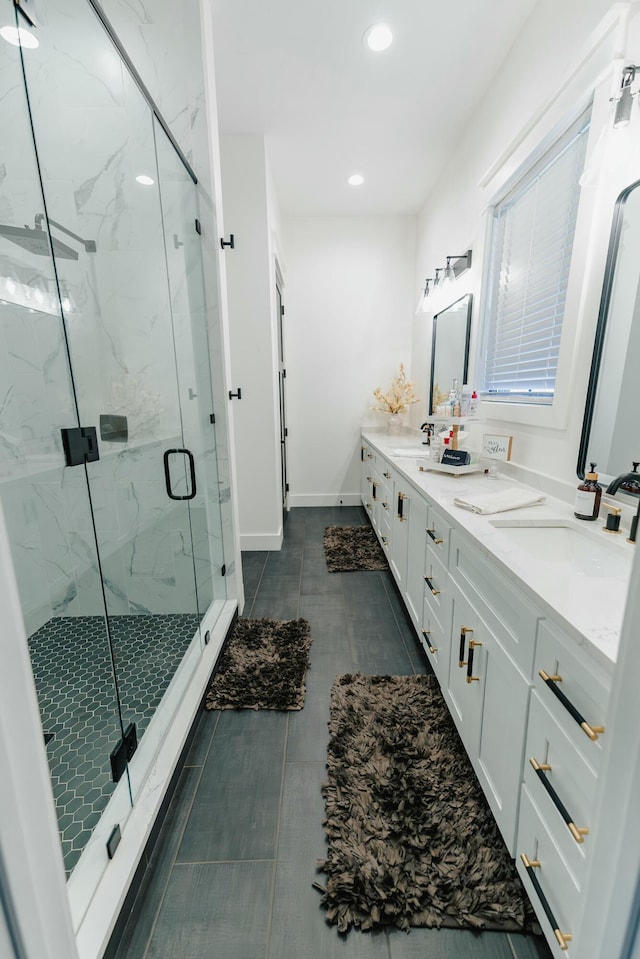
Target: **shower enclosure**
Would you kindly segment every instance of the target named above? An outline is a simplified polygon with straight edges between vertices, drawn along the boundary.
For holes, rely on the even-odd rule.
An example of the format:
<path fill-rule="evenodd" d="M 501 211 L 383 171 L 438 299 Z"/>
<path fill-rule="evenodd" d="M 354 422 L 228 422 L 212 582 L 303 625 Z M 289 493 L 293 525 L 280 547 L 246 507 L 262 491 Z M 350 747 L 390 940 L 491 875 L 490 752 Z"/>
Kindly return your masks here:
<path fill-rule="evenodd" d="M 0 127 L 3 132 L 0 159 L 0 491 L 27 633 L 74 916 L 78 922 L 123 830 L 181 697 L 226 600 L 215 424 L 197 193 L 193 174 L 88 0 L 50 0 L 38 6 L 39 25 L 16 46 L 0 41 Z M 15 27 L 30 27 L 17 7 Z"/>

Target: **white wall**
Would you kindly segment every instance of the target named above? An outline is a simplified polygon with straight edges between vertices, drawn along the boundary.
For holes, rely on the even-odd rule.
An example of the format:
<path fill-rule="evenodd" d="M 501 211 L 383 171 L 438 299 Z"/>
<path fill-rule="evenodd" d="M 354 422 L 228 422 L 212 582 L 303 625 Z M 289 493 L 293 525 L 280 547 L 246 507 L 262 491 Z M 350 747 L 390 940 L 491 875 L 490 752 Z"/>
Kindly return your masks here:
<path fill-rule="evenodd" d="M 273 250 L 277 211 L 269 178 L 264 138 L 260 136 L 221 136 L 222 189 L 227 233 L 234 233 L 236 248 L 225 253 L 230 327 L 231 367 L 232 390 L 242 389 L 242 399 L 234 401 L 234 422 L 241 545 L 246 550 L 279 549 L 282 541 L 282 504 L 277 389 L 277 348 L 274 293 L 275 269 Z"/>
<path fill-rule="evenodd" d="M 379 385 L 386 391 L 403 361 L 408 368 L 410 358 L 413 303 L 412 278 L 415 244 L 415 217 L 402 216 L 371 217 L 288 217 L 283 220 L 283 238 L 287 267 L 286 290 L 286 328 L 290 496 L 291 506 L 346 505 L 359 502 L 359 430 L 363 423 L 385 426 L 384 418 L 368 410 L 375 402 L 371 392 Z M 420 387 L 420 394 L 426 397 L 426 385 Z"/>
<path fill-rule="evenodd" d="M 456 296 L 468 291 L 475 294 L 470 379 L 473 383 L 474 354 L 482 296 L 482 265 L 487 229 L 487 207 L 524 161 L 546 140 L 568 123 L 599 82 L 592 123 L 591 152 L 603 126 L 612 124 L 608 106 L 616 56 L 633 59 L 640 51 L 627 44 L 612 15 L 602 28 L 602 22 L 612 5 L 606 0 L 566 0 L 561 4 L 540 0 L 471 120 L 441 178 L 419 214 L 415 281 L 415 296 L 435 266 L 443 265 L 447 254 L 457 254 L 472 246 L 475 264 L 472 272 L 459 280 Z M 634 179 L 631 153 L 637 150 L 621 139 L 616 152 L 629 160 L 596 176 L 593 185 L 583 189 L 565 321 L 567 334 L 557 388 L 559 399 L 555 409 L 528 417 L 521 412 L 486 421 L 486 430 L 513 434 L 513 462 L 533 473 L 522 473 L 534 482 L 536 472 L 558 479 L 565 496 L 575 487 L 576 465 L 591 352 L 599 302 L 613 202 L 622 186 Z M 413 320 L 412 374 L 420 383 L 428 377 L 431 343 L 431 317 L 422 315 Z M 637 139 L 639 123 L 625 135 Z M 490 414 L 484 403 L 483 416 Z"/>

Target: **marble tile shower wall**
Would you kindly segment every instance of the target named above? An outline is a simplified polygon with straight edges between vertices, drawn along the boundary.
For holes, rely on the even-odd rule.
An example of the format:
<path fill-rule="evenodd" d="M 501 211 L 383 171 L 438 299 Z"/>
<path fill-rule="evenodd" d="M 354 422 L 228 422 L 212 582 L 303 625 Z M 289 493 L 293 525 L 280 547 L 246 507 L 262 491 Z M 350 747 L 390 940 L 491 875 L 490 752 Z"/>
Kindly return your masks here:
<path fill-rule="evenodd" d="M 211 598 L 210 568 L 224 563 L 222 542 L 232 542 L 228 455 L 225 431 L 212 431 L 206 410 L 193 401 L 210 375 L 208 358 L 218 370 L 223 366 L 219 342 L 194 344 L 188 329 L 206 320 L 213 331 L 219 329 L 218 298 L 204 295 L 198 257 L 187 257 L 182 249 L 194 219 L 184 220 L 185 183 L 159 149 L 159 172 L 156 167 L 153 120 L 138 91 L 105 38 L 85 0 L 59 0 L 43 9 L 41 19 L 51 56 L 30 57 L 27 74 L 49 216 L 80 236 L 95 240 L 97 252 L 57 261 L 81 423 L 97 424 L 100 413 L 126 413 L 129 423 L 131 451 L 142 483 L 127 476 L 125 449 L 101 450 L 102 459 L 88 468 L 98 482 L 93 495 L 110 611 L 175 611 L 194 608 L 186 583 L 193 561 L 182 510 L 168 513 L 162 468 L 162 449 L 176 444 L 182 420 L 187 446 L 206 458 L 206 483 L 194 503 L 192 530 L 201 610 Z M 5 242 L 0 253 L 0 272 L 27 290 L 36 288 L 51 299 L 50 313 L 3 304 L 0 342 L 0 412 L 0 493 L 16 548 L 16 567 L 30 633 L 53 615 L 93 615 L 101 611 L 100 583 L 82 471 L 60 470 L 60 426 L 74 425 L 75 415 L 62 324 L 55 307 L 55 278 L 48 257 L 35 256 Z M 26 125 L 23 131 L 7 143 L 0 166 L 0 221 L 31 226 L 43 207 L 33 164 L 25 161 L 34 152 Z M 185 107 L 183 87 L 175 93 L 175 113 L 166 112 L 180 143 L 205 142 L 202 71 L 189 68 L 186 75 L 197 77 Z M 6 60 L 1 68 L 7 116 L 25 116 L 24 92 L 16 61 Z M 153 2 L 154 18 L 163 7 L 167 16 L 160 29 L 137 4 L 136 16 L 144 12 L 145 36 L 155 47 L 153 61 L 160 83 L 159 36 L 171 37 L 169 14 L 175 31 L 175 6 Z M 141 188 L 134 176 L 145 171 L 161 176 L 162 209 L 155 189 Z M 191 51 L 200 47 L 193 10 L 183 20 Z M 220 377 L 213 385 L 216 400 L 223 398 Z M 205 243 L 214 248 L 213 229 Z M 155 143 L 165 136 L 156 129 Z"/>

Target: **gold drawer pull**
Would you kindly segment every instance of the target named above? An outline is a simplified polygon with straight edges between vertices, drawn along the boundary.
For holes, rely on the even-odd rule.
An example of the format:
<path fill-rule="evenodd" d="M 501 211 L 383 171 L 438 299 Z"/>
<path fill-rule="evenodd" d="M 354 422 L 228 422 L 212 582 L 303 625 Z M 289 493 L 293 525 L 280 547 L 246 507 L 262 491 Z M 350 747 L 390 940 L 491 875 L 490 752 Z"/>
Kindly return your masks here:
<path fill-rule="evenodd" d="M 426 528 L 425 532 L 426 531 L 436 545 L 440 545 L 443 543 L 443 539 L 436 537 L 436 533 L 435 528 Z"/>
<path fill-rule="evenodd" d="M 439 589 L 435 588 L 432 582 L 432 577 L 424 576 L 424 579 L 428 586 L 433 596 L 439 595 L 441 591 Z"/>
<path fill-rule="evenodd" d="M 593 726 L 589 724 L 578 710 L 563 692 L 558 688 L 557 684 L 562 682 L 562 676 L 555 674 L 551 675 L 540 669 L 539 674 L 550 690 L 565 708 L 586 734 L 591 741 L 596 741 L 599 734 L 605 733 L 605 727 L 601 726 Z"/>
<path fill-rule="evenodd" d="M 383 472 L 383 474 L 384 478 L 389 479 L 391 478 L 391 474 L 387 472 Z"/>
<path fill-rule="evenodd" d="M 463 626 L 461 627 L 460 636 L 459 661 L 458 665 L 461 669 L 468 664 L 464 659 L 466 639 L 466 633 L 473 633 L 473 628 Z"/>
<path fill-rule="evenodd" d="M 381 537 L 382 544 L 387 545 L 388 541 L 386 537 L 383 534 Z"/>
<path fill-rule="evenodd" d="M 387 503 L 383 501 L 381 504 L 384 509 L 387 510 L 389 509 L 388 503 Z"/>
<path fill-rule="evenodd" d="M 573 937 L 571 934 L 561 932 L 558 924 L 539 882 L 534 870 L 543 866 L 539 860 L 529 860 L 525 853 L 521 853 L 521 858 L 531 882 L 539 899 L 548 920 L 554 932 L 556 939 L 561 950 L 566 950 Z"/>
<path fill-rule="evenodd" d="M 474 649 L 483 645 L 483 643 L 472 639 L 469 642 L 469 646 L 466 681 L 468 685 L 481 679 L 477 676 L 473 676 L 473 667 Z"/>
<path fill-rule="evenodd" d="M 557 794 L 554 788 L 549 781 L 545 773 L 552 770 L 551 764 L 545 763 L 538 763 L 534 756 L 529 760 L 532 767 L 535 771 L 540 781 L 551 800 L 563 819 L 575 841 L 581 844 L 584 842 L 584 836 L 589 834 L 589 829 L 584 827 L 577 827 L 568 811 Z"/>
<path fill-rule="evenodd" d="M 430 633 L 428 630 L 422 629 L 422 633 L 427 641 L 429 650 L 432 655 L 438 652 L 438 648 L 432 646 L 429 640 Z"/>

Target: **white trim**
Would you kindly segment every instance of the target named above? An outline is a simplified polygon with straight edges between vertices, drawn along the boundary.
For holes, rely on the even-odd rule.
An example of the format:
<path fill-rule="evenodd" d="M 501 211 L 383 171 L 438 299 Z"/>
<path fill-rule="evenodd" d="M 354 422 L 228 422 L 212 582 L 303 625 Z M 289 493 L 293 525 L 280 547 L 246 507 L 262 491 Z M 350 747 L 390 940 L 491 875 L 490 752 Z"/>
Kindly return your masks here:
<path fill-rule="evenodd" d="M 290 508 L 305 507 L 315 507 L 350 506 L 357 506 L 361 504 L 361 493 L 355 493 L 350 494 L 340 493 L 335 493 L 323 494 L 320 493 L 316 494 L 290 494 L 289 499 Z"/>
<path fill-rule="evenodd" d="M 208 645 L 204 648 L 200 662 L 166 733 L 161 750 L 140 792 L 132 809 L 115 856 L 106 869 L 77 932 L 78 959 L 100 959 L 105 950 L 159 811 L 172 775 L 207 688 L 211 674 L 237 607 L 236 601 L 227 600 L 218 618 Z M 54 959 L 59 959 L 67 953 L 59 953 Z"/>
<path fill-rule="evenodd" d="M 28 651 L 27 641 L 3 514 L 0 506 L 0 607 L 3 612 L 3 633 L 0 645 L 0 768 L 2 772 L 2 786 L 0 790 L 0 844 L 9 884 L 9 893 L 27 955 L 36 959 L 76 959 L 77 953 L 67 895 L 63 860 L 35 687 Z"/>
<path fill-rule="evenodd" d="M 282 529 L 276 534 L 240 534 L 241 550 L 246 551 L 276 551 L 282 549 L 283 537 Z"/>

